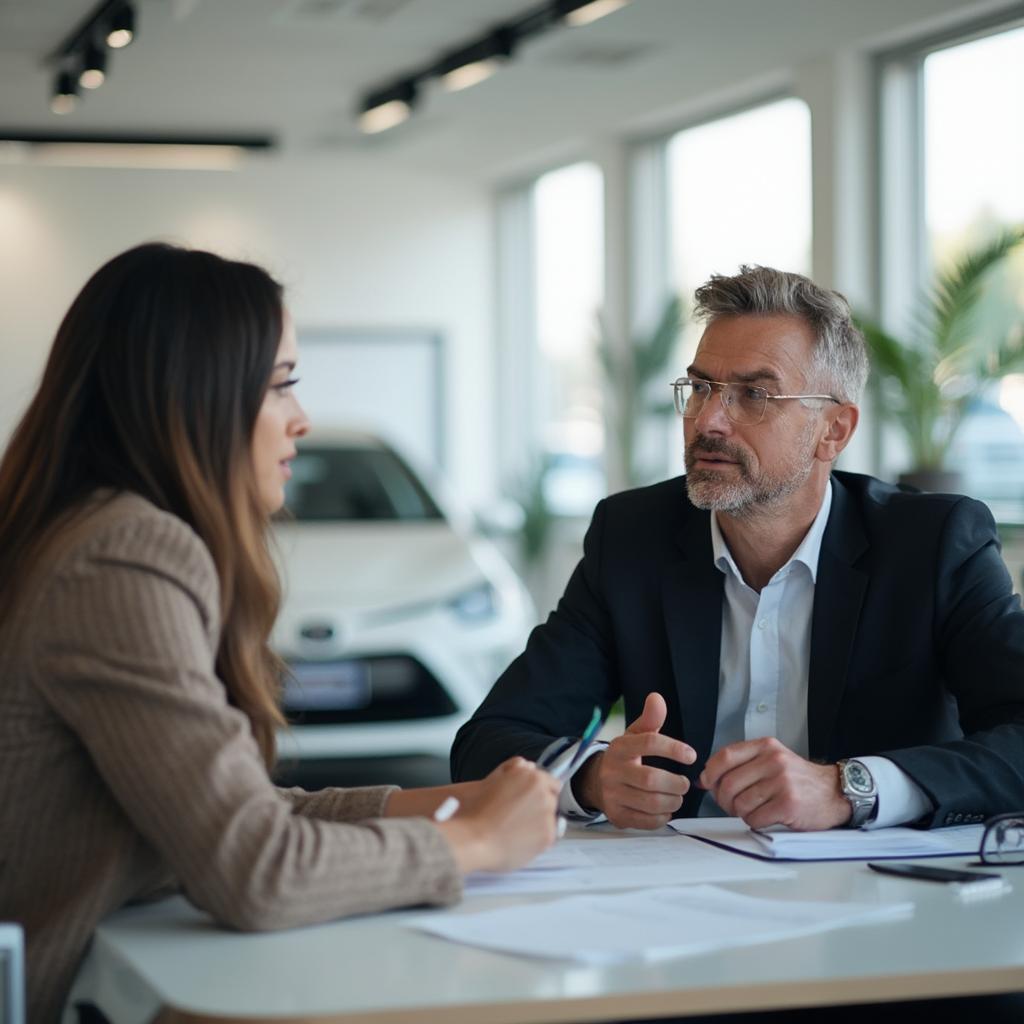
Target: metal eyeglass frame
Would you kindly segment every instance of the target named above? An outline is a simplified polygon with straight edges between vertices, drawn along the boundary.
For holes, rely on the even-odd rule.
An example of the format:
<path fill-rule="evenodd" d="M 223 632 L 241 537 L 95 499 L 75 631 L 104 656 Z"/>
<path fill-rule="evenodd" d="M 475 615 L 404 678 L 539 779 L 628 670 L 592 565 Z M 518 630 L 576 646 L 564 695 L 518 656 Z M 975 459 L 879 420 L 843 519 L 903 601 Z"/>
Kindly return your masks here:
<path fill-rule="evenodd" d="M 979 863 L 992 866 L 1015 866 L 1024 865 L 1024 812 L 1010 812 L 991 817 L 986 822 L 979 849 Z M 1008 832 L 1015 836 L 1012 846 L 1006 842 Z"/>
<path fill-rule="evenodd" d="M 765 388 L 740 382 L 720 382 L 697 378 L 681 377 L 671 383 L 676 412 L 683 418 L 696 418 L 704 408 L 711 393 L 718 392 L 722 397 L 722 406 L 729 419 L 740 425 L 756 425 L 762 421 L 769 400 L 793 400 L 810 399 L 825 400 L 840 404 L 840 400 L 831 395 L 823 394 L 776 395 L 769 393 Z M 763 400 L 761 412 L 756 420 L 737 420 L 731 411 L 734 401 L 727 401 L 726 396 L 733 394 L 735 389 L 741 387 L 760 394 Z M 697 384 L 708 385 L 710 390 L 704 397 L 698 412 L 687 414 L 684 410 L 684 404 L 681 399 L 681 388 L 685 385 L 693 386 Z"/>

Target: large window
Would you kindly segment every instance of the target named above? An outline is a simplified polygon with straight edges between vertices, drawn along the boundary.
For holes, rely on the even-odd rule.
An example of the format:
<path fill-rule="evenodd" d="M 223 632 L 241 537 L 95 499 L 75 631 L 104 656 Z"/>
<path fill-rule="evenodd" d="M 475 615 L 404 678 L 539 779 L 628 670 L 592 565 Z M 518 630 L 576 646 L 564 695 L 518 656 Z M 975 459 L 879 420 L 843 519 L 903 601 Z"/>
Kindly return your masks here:
<path fill-rule="evenodd" d="M 563 515 L 588 515 L 604 492 L 602 404 L 603 384 L 597 352 L 598 313 L 603 300 L 603 184 L 600 169 L 592 163 L 579 163 L 544 174 L 534 183 L 532 196 L 534 256 L 533 265 L 538 363 L 536 381 L 541 428 L 539 441 L 548 467 L 544 493 L 551 511 Z"/>
<path fill-rule="evenodd" d="M 1020 113 L 1024 91 L 1024 27 L 936 50 L 924 58 L 920 70 L 923 99 L 925 273 L 948 267 L 967 252 L 992 239 L 1002 228 L 1024 224 L 1024 116 Z M 1024 522 L 1024 375 L 1014 374 L 991 386 L 973 406 L 951 449 L 949 465 L 963 474 L 965 491 L 988 502 L 1001 522 Z M 1024 346 L 1024 251 L 1020 248 L 989 277 L 975 329 L 990 337 L 1017 331 Z"/>
<path fill-rule="evenodd" d="M 694 290 L 713 273 L 734 274 L 742 264 L 760 264 L 806 274 L 810 273 L 812 225 L 810 112 L 804 102 L 790 97 L 680 131 L 669 140 L 667 148 L 667 182 L 670 234 L 668 241 L 671 285 L 683 299 L 683 311 L 687 321 L 680 351 L 666 379 L 681 374 L 692 359 L 701 329 L 689 320 Z M 667 472 L 681 472 L 677 427 L 670 421 L 667 425 Z"/>
<path fill-rule="evenodd" d="M 734 274 L 741 264 L 761 264 L 802 273 L 810 271 L 811 247 L 811 143 L 809 110 L 800 99 L 785 99 L 681 131 L 672 138 L 668 147 L 671 254 L 674 284 L 688 301 L 695 288 L 713 273 Z"/>

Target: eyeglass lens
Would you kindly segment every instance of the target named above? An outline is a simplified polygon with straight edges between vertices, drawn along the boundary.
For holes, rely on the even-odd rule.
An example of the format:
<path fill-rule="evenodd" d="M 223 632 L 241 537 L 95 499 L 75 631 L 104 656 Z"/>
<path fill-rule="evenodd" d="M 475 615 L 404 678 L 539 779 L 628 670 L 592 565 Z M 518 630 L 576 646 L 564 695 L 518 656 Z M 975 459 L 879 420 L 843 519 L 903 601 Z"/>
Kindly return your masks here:
<path fill-rule="evenodd" d="M 719 390 L 723 407 L 730 419 L 739 424 L 754 424 L 759 422 L 763 416 L 767 402 L 767 394 L 763 389 L 740 383 L 730 383 L 723 387 L 717 385 L 714 390 Z M 684 418 L 694 418 L 699 415 L 713 389 L 709 383 L 701 381 L 679 381 L 674 384 L 677 410 Z"/>
<path fill-rule="evenodd" d="M 988 822 L 983 836 L 980 857 L 985 864 L 1024 864 L 1024 815 L 1001 815 Z"/>

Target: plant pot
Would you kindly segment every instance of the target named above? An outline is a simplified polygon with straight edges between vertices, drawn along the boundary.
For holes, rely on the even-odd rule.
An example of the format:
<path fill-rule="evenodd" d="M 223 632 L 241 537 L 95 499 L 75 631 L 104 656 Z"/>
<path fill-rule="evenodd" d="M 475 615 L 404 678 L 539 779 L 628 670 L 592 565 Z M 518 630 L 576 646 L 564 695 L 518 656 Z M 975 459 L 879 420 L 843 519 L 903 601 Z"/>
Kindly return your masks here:
<path fill-rule="evenodd" d="M 920 491 L 946 493 L 963 493 L 964 482 L 962 473 L 954 471 L 936 470 L 918 470 L 898 475 L 898 485 L 916 489 Z"/>

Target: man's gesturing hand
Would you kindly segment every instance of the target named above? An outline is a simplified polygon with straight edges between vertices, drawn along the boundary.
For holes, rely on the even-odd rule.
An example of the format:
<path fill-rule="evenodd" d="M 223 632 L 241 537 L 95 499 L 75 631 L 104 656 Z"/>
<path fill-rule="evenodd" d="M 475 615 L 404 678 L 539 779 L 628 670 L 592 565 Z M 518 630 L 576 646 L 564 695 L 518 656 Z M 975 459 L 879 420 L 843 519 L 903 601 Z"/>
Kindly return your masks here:
<path fill-rule="evenodd" d="M 752 828 L 762 828 L 775 824 L 782 824 L 796 830 L 823 830 L 844 825 L 852 815 L 851 803 L 842 795 L 837 766 L 815 764 L 800 757 L 773 737 L 729 744 L 709 758 L 699 779 L 699 784 L 710 791 L 718 805 L 727 815 L 739 817 Z"/>
<path fill-rule="evenodd" d="M 666 824 L 681 805 L 683 797 L 689 788 L 689 781 L 683 776 L 643 764 L 641 758 L 651 756 L 666 758 L 690 765 L 697 759 L 694 750 L 683 742 L 660 734 L 667 715 L 665 699 L 659 693 L 649 693 L 641 715 L 628 727 L 623 735 L 611 741 L 607 749 L 589 759 L 573 781 L 577 797 L 584 806 L 602 811 L 615 826 L 623 828 L 657 829 Z"/>

